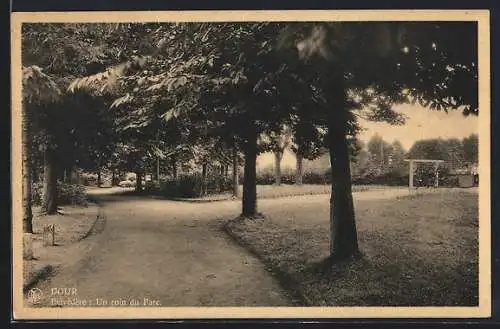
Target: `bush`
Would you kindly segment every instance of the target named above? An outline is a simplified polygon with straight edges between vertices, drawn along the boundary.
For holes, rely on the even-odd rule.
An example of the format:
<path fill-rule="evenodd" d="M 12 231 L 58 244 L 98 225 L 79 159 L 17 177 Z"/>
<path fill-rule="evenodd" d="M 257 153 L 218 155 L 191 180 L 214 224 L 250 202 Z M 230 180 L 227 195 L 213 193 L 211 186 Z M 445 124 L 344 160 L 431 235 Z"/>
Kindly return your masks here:
<path fill-rule="evenodd" d="M 87 205 L 88 202 L 87 197 L 85 186 L 81 185 L 73 184 L 68 184 L 58 181 L 57 186 L 57 201 L 59 205 Z M 43 182 L 37 182 L 32 185 L 32 201 L 33 205 L 38 206 L 42 206 L 43 196 Z"/>
<path fill-rule="evenodd" d="M 135 181 L 127 180 L 122 180 L 124 181 L 120 181 L 117 185 L 120 187 L 134 187 L 136 186 L 136 182 Z"/>
<path fill-rule="evenodd" d="M 459 180 L 458 176 L 452 175 L 443 175 L 443 176 L 439 178 L 439 185 L 443 187 L 458 187 L 459 185 Z"/>
<path fill-rule="evenodd" d="M 80 176 L 81 181 L 84 186 L 97 186 L 97 176 L 96 174 L 86 173 L 81 173 Z"/>
<path fill-rule="evenodd" d="M 323 173 L 315 172 L 308 172 L 304 173 L 302 180 L 303 184 L 311 184 L 322 185 L 331 184 L 331 179 L 332 177 L 330 168 Z"/>
<path fill-rule="evenodd" d="M 156 192 L 160 190 L 160 185 L 158 181 L 146 181 L 144 185 L 144 190 L 147 191 L 152 191 Z M 134 181 L 134 186 L 136 185 Z"/>
<path fill-rule="evenodd" d="M 385 173 L 378 175 L 371 173 L 366 174 L 362 176 L 354 177 L 352 179 L 352 183 L 358 185 L 376 185 L 399 186 L 408 186 L 408 178 L 409 180 L 408 174 L 403 174 L 397 171 L 390 171 Z"/>
<path fill-rule="evenodd" d="M 161 182 L 159 188 L 160 192 L 163 196 L 170 197 L 194 198 L 203 196 L 202 189 L 203 186 L 201 174 L 197 173 L 191 174 L 181 175 L 177 182 L 175 179 L 171 179 Z M 206 178 L 206 185 L 205 195 L 216 194 L 232 190 L 232 179 L 219 175 L 208 175 Z"/>
<path fill-rule="evenodd" d="M 269 172 L 261 172 L 263 173 L 258 173 L 256 179 L 256 184 L 259 185 L 271 185 L 275 183 L 275 178 L 273 173 Z"/>
<path fill-rule="evenodd" d="M 32 184 L 32 204 L 36 206 L 40 206 L 42 204 L 43 198 L 43 183 L 41 182 L 36 182 Z"/>
<path fill-rule="evenodd" d="M 58 200 L 59 204 L 64 205 L 68 204 L 75 205 L 87 205 L 88 201 L 85 187 L 81 185 L 60 183 L 59 181 L 58 186 Z"/>

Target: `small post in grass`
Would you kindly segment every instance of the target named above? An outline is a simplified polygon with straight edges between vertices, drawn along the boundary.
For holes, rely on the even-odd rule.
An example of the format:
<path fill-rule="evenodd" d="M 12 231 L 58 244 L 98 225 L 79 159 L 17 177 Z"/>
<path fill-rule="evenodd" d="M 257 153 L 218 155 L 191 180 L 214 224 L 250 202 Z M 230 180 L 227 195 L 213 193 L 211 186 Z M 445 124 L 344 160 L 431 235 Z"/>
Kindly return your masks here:
<path fill-rule="evenodd" d="M 54 246 L 55 244 L 55 225 L 53 224 L 49 224 L 51 225 L 46 225 L 43 229 L 43 237 L 44 245 L 49 246 Z"/>

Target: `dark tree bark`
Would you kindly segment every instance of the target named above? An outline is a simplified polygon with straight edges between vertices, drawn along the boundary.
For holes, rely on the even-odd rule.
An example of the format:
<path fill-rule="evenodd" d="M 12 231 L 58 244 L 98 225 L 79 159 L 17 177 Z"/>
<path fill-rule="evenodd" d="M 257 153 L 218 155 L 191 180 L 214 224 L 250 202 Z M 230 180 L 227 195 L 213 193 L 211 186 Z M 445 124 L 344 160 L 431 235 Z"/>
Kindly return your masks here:
<path fill-rule="evenodd" d="M 202 177 L 201 192 L 201 196 L 203 196 L 207 193 L 206 189 L 207 190 L 206 182 L 207 178 L 207 163 L 203 163 L 202 166 Z"/>
<path fill-rule="evenodd" d="M 331 255 L 333 259 L 345 259 L 356 255 L 359 253 L 354 209 L 352 195 L 351 178 L 348 145 L 346 137 L 347 133 L 348 111 L 346 107 L 346 95 L 344 85 L 343 76 L 342 75 L 331 78 L 329 88 L 327 92 L 330 98 L 330 103 L 332 107 L 329 112 L 328 121 L 328 140 L 332 170 L 332 190 L 330 204 L 331 243 L 330 248 Z"/>
<path fill-rule="evenodd" d="M 41 176 L 38 169 L 34 166 L 36 165 L 32 163 L 30 164 L 31 168 L 31 176 L 30 178 L 32 183 L 40 180 L 40 176 Z M 24 152 L 23 154 L 23 160 L 24 158 Z M 24 151 L 24 147 L 23 145 L 23 149 Z M 24 167 L 24 164 L 23 165 Z"/>
<path fill-rule="evenodd" d="M 112 186 L 117 186 L 116 177 L 116 172 L 114 168 L 112 171 L 111 187 Z"/>
<path fill-rule="evenodd" d="M 256 184 L 256 169 L 257 147 L 257 133 L 255 124 L 252 120 L 248 127 L 247 136 L 247 140 L 244 147 L 244 155 L 245 159 L 244 168 L 242 207 L 242 216 L 249 217 L 253 217 L 257 216 L 257 207 Z"/>
<path fill-rule="evenodd" d="M 296 175 L 295 184 L 298 185 L 302 185 L 303 183 L 303 157 L 299 151 L 296 155 Z"/>
<path fill-rule="evenodd" d="M 279 151 L 275 151 L 274 153 L 275 159 L 275 185 L 281 185 L 281 161 L 283 156 L 283 152 Z"/>
<path fill-rule="evenodd" d="M 173 156 L 172 160 L 172 164 L 173 176 L 176 181 L 178 179 L 178 175 L 177 160 L 175 156 Z"/>
<path fill-rule="evenodd" d="M 100 187 L 98 188 L 102 187 L 102 182 L 101 171 L 102 170 L 98 169 L 97 176 L 97 187 Z"/>
<path fill-rule="evenodd" d="M 238 198 L 239 194 L 239 172 L 238 153 L 238 149 L 235 142 L 235 144 L 232 150 L 232 178 L 233 196 Z"/>
<path fill-rule="evenodd" d="M 142 190 L 142 172 L 138 170 L 136 170 L 136 189 L 135 187 L 136 192 L 141 192 Z"/>
<path fill-rule="evenodd" d="M 42 207 L 42 212 L 46 214 L 55 214 L 57 211 L 57 167 L 55 154 L 55 150 L 49 147 L 48 146 L 44 152 L 44 181 L 43 183 L 44 187 Z"/>
<path fill-rule="evenodd" d="M 66 173 L 66 169 L 63 167 L 60 171 L 58 179 L 62 182 L 65 183 L 67 183 L 66 177 L 67 177 Z"/>
<path fill-rule="evenodd" d="M 160 158 L 158 157 L 156 161 L 156 176 L 155 180 L 159 182 L 160 178 Z"/>
<path fill-rule="evenodd" d="M 31 156 L 30 120 L 27 109 L 23 106 L 22 143 L 22 195 L 23 217 L 23 233 L 33 233 L 32 218 L 33 218 L 32 211 L 32 179 Z"/>
<path fill-rule="evenodd" d="M 67 165 L 64 172 L 64 182 L 68 184 L 72 183 L 71 182 L 71 178 L 73 169 L 71 165 Z"/>

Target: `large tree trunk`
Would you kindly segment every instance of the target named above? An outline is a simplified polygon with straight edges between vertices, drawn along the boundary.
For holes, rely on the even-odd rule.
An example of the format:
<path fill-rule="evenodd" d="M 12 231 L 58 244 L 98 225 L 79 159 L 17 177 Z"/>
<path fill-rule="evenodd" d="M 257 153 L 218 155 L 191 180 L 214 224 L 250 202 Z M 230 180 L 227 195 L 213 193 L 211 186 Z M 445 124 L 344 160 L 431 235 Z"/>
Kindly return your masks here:
<path fill-rule="evenodd" d="M 296 175 L 295 184 L 298 185 L 302 185 L 303 181 L 303 158 L 299 151 L 296 155 Z"/>
<path fill-rule="evenodd" d="M 112 169 L 112 173 L 111 184 L 112 188 L 114 186 L 117 186 L 116 177 L 116 170 L 114 169 Z"/>
<path fill-rule="evenodd" d="M 279 186 L 280 184 L 281 186 L 281 161 L 283 156 L 283 152 L 279 151 L 275 151 L 274 153 L 275 159 L 275 185 Z"/>
<path fill-rule="evenodd" d="M 179 179 L 178 178 L 178 171 L 177 160 L 176 156 L 173 156 L 172 159 L 172 165 L 171 163 L 172 169 L 172 173 L 175 180 Z"/>
<path fill-rule="evenodd" d="M 155 180 L 159 182 L 160 178 L 160 158 L 158 157 L 156 161 L 156 178 Z"/>
<path fill-rule="evenodd" d="M 44 152 L 44 172 L 43 193 L 42 212 L 46 214 L 55 214 L 57 211 L 57 167 L 55 155 L 55 150 L 49 147 L 48 146 Z"/>
<path fill-rule="evenodd" d="M 343 76 L 338 76 L 332 84 L 328 92 L 331 98 L 332 107 L 329 112 L 328 125 L 328 140 L 330 155 L 330 159 L 332 170 L 332 190 L 330 204 L 330 213 L 331 241 L 330 250 L 332 258 L 337 259 L 345 259 L 359 254 L 353 202 L 352 195 L 350 165 L 347 141 L 346 137 L 347 131 L 347 125 L 348 111 L 346 107 L 346 97 L 343 80 Z"/>
<path fill-rule="evenodd" d="M 206 180 L 207 178 L 207 163 L 203 163 L 202 166 L 202 174 L 201 191 L 201 196 L 204 196 L 207 192 Z"/>
<path fill-rule="evenodd" d="M 239 195 L 239 171 L 238 154 L 238 150 L 236 144 L 233 146 L 232 155 L 232 178 L 233 196 L 237 198 Z"/>
<path fill-rule="evenodd" d="M 255 123 L 251 122 L 248 128 L 247 136 L 247 140 L 244 147 L 244 158 L 245 156 L 244 171 L 243 193 L 242 202 L 242 216 L 247 217 L 257 217 L 257 207 L 256 184 L 256 169 L 257 147 L 257 135 Z"/>
<path fill-rule="evenodd" d="M 71 165 L 67 165 L 64 172 L 64 182 L 67 184 L 71 184 L 71 178 L 73 169 Z"/>
<path fill-rule="evenodd" d="M 32 211 L 32 187 L 31 156 L 31 151 L 30 121 L 26 108 L 23 107 L 24 111 L 22 132 L 22 195 L 23 217 L 23 233 L 33 233 L 32 218 L 33 218 Z"/>
<path fill-rule="evenodd" d="M 101 171 L 99 167 L 97 174 L 97 187 L 100 187 L 98 188 L 102 187 L 102 180 Z"/>
<path fill-rule="evenodd" d="M 135 187 L 136 192 L 141 192 L 142 190 L 142 172 L 138 170 L 136 170 L 136 189 Z"/>
<path fill-rule="evenodd" d="M 32 183 L 40 180 L 40 176 L 41 176 L 38 169 L 36 167 L 36 163 L 31 162 L 29 166 L 30 166 L 31 170 L 30 171 L 31 176 L 30 179 Z M 24 158 L 24 152 L 23 154 L 23 160 Z M 23 146 L 23 151 L 24 149 L 24 144 Z M 24 162 L 23 165 L 24 167 Z"/>

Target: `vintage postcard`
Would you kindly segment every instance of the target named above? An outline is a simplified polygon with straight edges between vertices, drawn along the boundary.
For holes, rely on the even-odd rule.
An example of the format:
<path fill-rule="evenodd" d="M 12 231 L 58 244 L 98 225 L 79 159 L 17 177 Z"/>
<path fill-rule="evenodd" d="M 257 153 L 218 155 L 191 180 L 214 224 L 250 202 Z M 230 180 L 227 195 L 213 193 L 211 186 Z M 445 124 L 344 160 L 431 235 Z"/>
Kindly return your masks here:
<path fill-rule="evenodd" d="M 491 316 L 490 175 L 490 33 L 488 10 L 306 10 L 302 11 L 49 12 L 12 13 L 12 87 L 13 307 L 15 319 L 104 319 L 371 318 L 483 318 Z"/>

